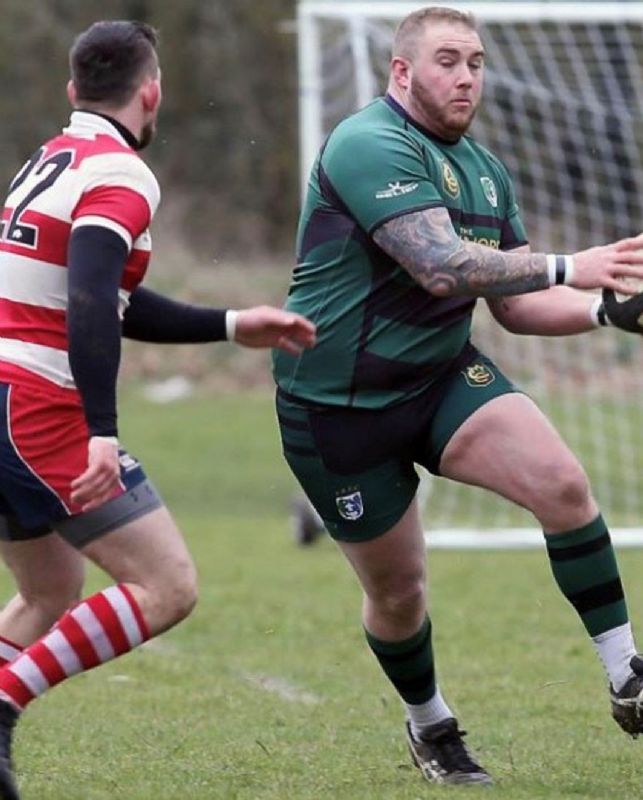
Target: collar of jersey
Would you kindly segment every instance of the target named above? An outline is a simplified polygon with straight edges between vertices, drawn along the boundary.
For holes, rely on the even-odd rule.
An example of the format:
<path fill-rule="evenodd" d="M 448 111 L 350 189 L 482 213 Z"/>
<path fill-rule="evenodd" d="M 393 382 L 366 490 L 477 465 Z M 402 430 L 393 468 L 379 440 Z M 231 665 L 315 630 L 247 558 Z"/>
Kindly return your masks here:
<path fill-rule="evenodd" d="M 137 150 L 139 146 L 137 139 L 124 125 L 117 120 L 107 115 L 98 112 L 80 109 L 72 111 L 69 128 L 65 129 L 65 133 L 81 135 L 90 135 L 105 134 L 117 139 L 123 144 Z"/>
<path fill-rule="evenodd" d="M 416 121 L 388 92 L 383 99 L 395 112 L 403 118 L 411 125 L 421 132 L 426 137 L 442 145 L 450 147 L 456 146 L 460 142 L 461 137 L 454 141 L 444 139 L 436 135 Z"/>

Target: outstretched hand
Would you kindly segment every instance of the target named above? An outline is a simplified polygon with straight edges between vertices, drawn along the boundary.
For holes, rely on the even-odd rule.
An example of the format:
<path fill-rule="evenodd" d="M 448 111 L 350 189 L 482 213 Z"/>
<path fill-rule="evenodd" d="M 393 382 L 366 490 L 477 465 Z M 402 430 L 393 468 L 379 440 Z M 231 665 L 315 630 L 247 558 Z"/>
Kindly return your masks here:
<path fill-rule="evenodd" d="M 237 316 L 234 340 L 244 346 L 254 348 L 265 348 L 272 347 L 281 349 L 294 355 L 301 353 L 303 349 L 314 346 L 316 339 L 316 326 L 301 315 L 286 311 L 270 306 L 258 306 L 252 308 L 240 310 Z"/>
<path fill-rule="evenodd" d="M 620 240 L 607 245 L 594 247 L 574 254 L 574 276 L 571 285 L 580 289 L 604 288 L 628 296 L 635 296 L 638 292 L 636 282 L 643 282 L 643 233 L 638 236 Z M 634 283 L 628 282 L 628 279 L 633 279 Z"/>

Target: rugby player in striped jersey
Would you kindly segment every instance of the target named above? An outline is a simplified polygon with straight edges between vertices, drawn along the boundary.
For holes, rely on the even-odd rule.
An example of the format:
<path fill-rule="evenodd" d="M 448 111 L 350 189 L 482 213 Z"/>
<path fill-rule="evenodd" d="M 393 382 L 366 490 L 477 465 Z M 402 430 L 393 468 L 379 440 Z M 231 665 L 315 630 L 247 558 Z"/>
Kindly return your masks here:
<path fill-rule="evenodd" d="M 161 198 L 157 180 L 137 153 L 153 138 L 162 92 L 155 31 L 147 25 L 128 21 L 97 22 L 77 38 L 70 52 L 71 79 L 67 90 L 73 110 L 68 128 L 39 148 L 13 179 L 3 211 L 0 265 L 0 550 L 17 583 L 17 594 L 0 613 L 0 798 L 14 800 L 19 796 L 11 765 L 11 735 L 21 711 L 36 697 L 67 678 L 117 657 L 182 620 L 196 604 L 196 571 L 178 527 L 140 465 L 118 442 L 116 391 L 121 335 L 153 342 L 209 342 L 229 339 L 250 347 L 281 347 L 293 354 L 314 344 L 315 327 L 302 316 L 267 306 L 238 310 L 206 308 L 180 303 L 141 287 L 151 254 L 150 224 Z M 85 557 L 101 567 L 115 582 L 113 586 L 81 600 Z"/>

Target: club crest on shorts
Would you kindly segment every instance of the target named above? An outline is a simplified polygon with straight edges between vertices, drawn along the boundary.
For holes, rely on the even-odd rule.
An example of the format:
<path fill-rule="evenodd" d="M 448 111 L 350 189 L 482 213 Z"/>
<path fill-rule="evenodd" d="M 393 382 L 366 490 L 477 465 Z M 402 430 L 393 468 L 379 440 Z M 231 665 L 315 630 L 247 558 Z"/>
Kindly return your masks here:
<path fill-rule="evenodd" d="M 344 519 L 350 521 L 356 520 L 363 516 L 364 509 L 362 497 L 360 491 L 356 490 L 348 493 L 336 496 L 336 505 L 340 516 Z"/>
<path fill-rule="evenodd" d="M 469 366 L 462 372 L 468 385 L 475 388 L 487 386 L 495 380 L 495 376 L 486 365 L 478 363 Z"/>

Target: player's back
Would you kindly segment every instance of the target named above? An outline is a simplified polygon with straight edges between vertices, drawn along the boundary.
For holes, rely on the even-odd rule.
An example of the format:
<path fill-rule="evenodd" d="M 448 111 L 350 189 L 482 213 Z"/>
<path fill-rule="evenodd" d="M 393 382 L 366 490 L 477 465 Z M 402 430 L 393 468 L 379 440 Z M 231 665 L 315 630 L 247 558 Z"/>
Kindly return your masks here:
<path fill-rule="evenodd" d="M 121 283 L 120 310 L 124 311 L 129 294 L 141 280 L 147 267 L 151 248 L 148 227 L 159 200 L 159 189 L 155 178 L 112 122 L 99 115 L 86 112 L 74 112 L 70 126 L 37 150 L 12 181 L 2 214 L 2 234 L 0 238 L 0 380 L 25 380 L 24 370 L 64 388 L 73 388 L 74 384 L 67 357 L 66 313 L 67 309 L 67 265 L 69 242 L 73 230 L 82 225 L 98 225 L 113 230 L 125 240 L 129 254 Z"/>

